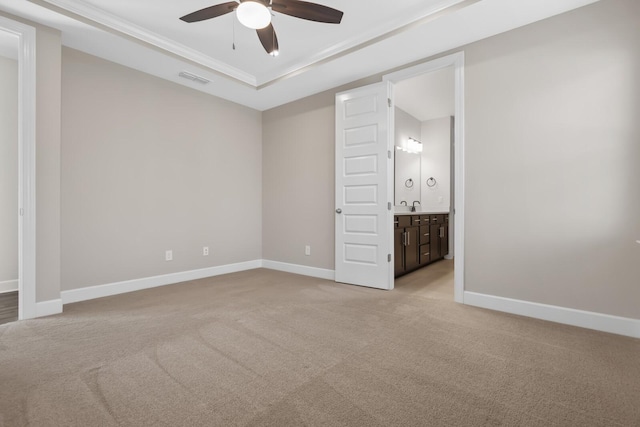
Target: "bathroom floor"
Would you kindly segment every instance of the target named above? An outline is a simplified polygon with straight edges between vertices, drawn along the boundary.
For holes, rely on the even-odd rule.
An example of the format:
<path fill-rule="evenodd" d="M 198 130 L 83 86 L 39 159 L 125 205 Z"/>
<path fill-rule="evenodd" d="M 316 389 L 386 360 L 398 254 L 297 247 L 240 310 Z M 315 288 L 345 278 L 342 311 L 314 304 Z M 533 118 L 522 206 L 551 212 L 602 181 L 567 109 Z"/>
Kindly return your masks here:
<path fill-rule="evenodd" d="M 18 320 L 18 291 L 13 291 L 15 292 L 0 293 L 0 324 L 9 323 Z"/>

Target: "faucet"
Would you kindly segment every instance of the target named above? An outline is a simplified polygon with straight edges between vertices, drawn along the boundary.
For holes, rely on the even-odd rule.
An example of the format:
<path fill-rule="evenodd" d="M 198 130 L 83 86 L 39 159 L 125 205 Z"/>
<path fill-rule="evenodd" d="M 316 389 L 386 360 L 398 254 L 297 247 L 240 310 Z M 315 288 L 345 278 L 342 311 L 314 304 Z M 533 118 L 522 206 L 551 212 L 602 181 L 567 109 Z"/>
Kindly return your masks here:
<path fill-rule="evenodd" d="M 411 212 L 415 212 L 416 210 L 416 206 L 415 208 L 416 202 L 419 206 L 420 205 L 420 201 L 414 201 L 411 208 Z"/>
<path fill-rule="evenodd" d="M 403 205 L 408 206 L 406 200 L 405 202 L 404 200 L 400 202 L 400 205 L 405 204 Z"/>

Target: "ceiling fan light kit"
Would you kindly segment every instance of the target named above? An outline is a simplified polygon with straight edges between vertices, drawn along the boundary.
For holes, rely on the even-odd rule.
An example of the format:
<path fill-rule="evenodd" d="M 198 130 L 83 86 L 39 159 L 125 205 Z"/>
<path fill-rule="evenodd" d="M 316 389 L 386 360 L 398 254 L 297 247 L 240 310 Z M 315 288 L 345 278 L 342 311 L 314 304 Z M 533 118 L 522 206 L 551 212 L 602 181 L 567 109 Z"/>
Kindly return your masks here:
<path fill-rule="evenodd" d="M 255 30 L 264 28 L 271 23 L 271 13 L 267 6 L 260 2 L 254 1 L 245 1 L 240 3 L 236 10 L 237 17 L 240 23 L 247 27 Z"/>
<path fill-rule="evenodd" d="M 275 57 L 279 55 L 279 50 L 277 37 L 271 21 L 271 12 L 276 12 L 302 19 L 323 23 L 339 24 L 342 20 L 343 12 L 323 5 L 299 0 L 238 0 L 211 6 L 186 15 L 180 18 L 183 22 L 192 23 L 210 19 L 236 11 L 237 19 L 245 26 L 255 30 L 263 47 L 268 54 Z"/>

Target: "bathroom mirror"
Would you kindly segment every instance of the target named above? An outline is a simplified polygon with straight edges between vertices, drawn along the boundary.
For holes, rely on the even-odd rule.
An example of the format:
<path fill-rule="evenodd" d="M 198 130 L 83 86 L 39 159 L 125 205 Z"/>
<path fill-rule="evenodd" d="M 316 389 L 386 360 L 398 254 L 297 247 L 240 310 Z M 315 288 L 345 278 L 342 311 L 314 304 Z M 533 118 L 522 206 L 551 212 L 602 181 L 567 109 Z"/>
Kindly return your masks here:
<path fill-rule="evenodd" d="M 395 155 L 395 200 L 394 204 L 397 206 L 404 205 L 406 201 L 407 206 L 411 206 L 414 201 L 421 201 L 421 155 L 418 153 L 409 153 L 404 151 L 396 150 Z"/>

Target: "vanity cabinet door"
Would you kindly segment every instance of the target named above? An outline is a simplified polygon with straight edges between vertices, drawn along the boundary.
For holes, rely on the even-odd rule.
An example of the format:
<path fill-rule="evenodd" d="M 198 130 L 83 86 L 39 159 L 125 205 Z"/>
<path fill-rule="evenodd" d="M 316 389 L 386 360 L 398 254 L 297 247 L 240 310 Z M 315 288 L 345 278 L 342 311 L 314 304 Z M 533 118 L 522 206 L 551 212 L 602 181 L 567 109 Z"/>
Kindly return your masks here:
<path fill-rule="evenodd" d="M 419 264 L 418 250 L 419 246 L 419 227 L 413 227 L 405 229 L 406 236 L 405 249 L 405 270 L 408 271 L 415 269 Z"/>
<path fill-rule="evenodd" d="M 405 266 L 404 254 L 405 256 L 404 243 L 404 236 L 405 228 L 396 228 L 394 231 L 394 273 L 396 277 L 404 273 L 405 269 L 404 264 Z"/>
<path fill-rule="evenodd" d="M 443 223 L 445 224 L 442 224 L 442 228 L 441 232 L 442 236 L 440 240 L 441 244 L 441 248 L 440 252 L 442 257 L 448 255 L 449 251 L 449 228 L 447 223 Z"/>

